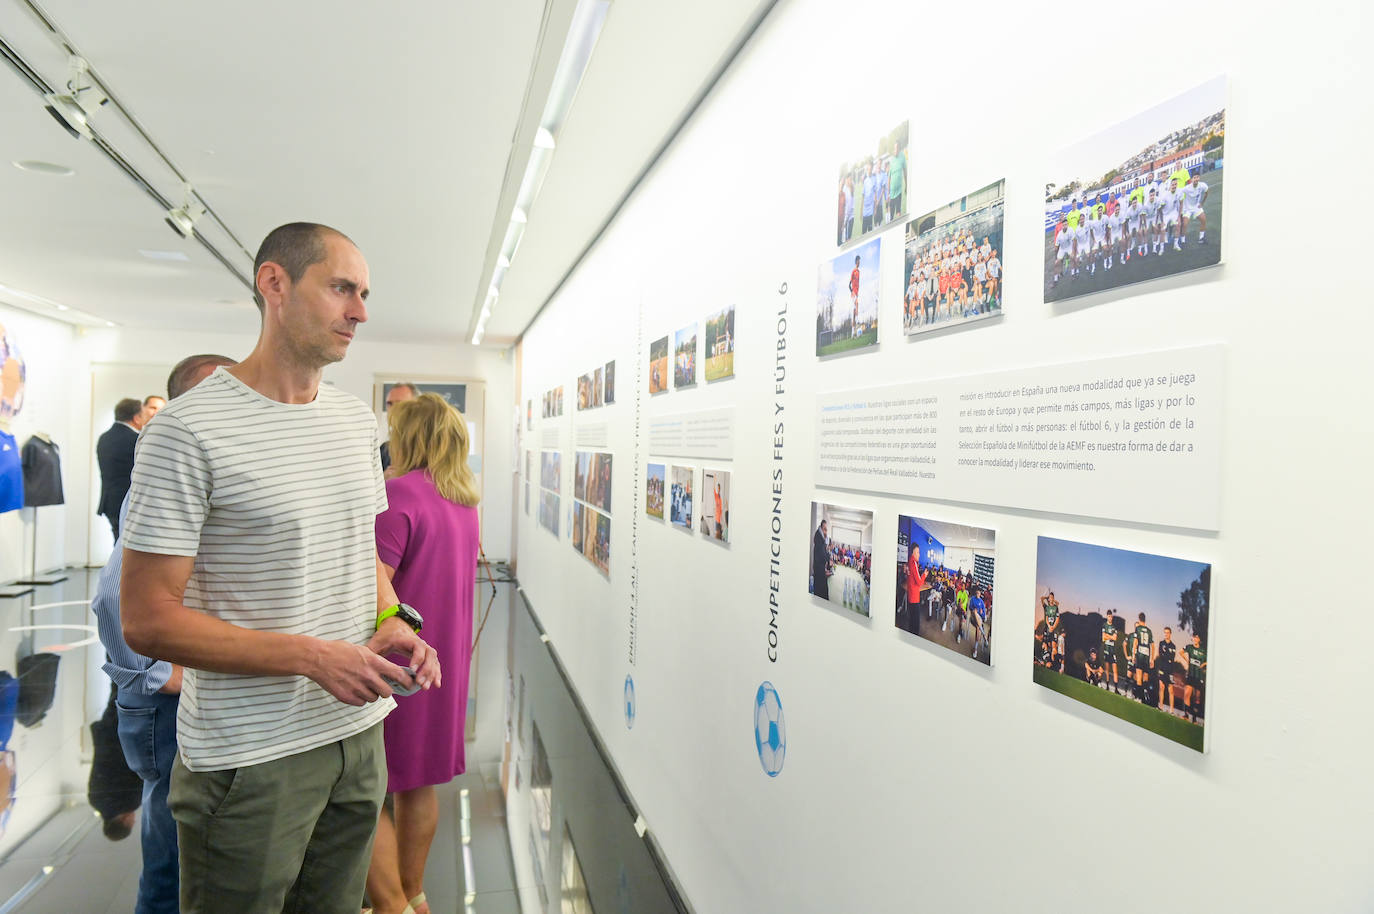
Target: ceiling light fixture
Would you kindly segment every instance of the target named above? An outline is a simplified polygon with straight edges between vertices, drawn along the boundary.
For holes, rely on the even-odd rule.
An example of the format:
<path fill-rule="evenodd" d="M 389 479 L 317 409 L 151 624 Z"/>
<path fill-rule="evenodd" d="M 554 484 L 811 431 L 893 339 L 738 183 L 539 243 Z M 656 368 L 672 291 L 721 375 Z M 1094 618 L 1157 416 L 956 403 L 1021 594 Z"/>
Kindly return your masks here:
<path fill-rule="evenodd" d="M 74 169 L 59 164 L 35 160 L 19 160 L 11 163 L 16 167 L 22 170 L 38 174 L 66 177 L 75 175 Z"/>
<path fill-rule="evenodd" d="M 184 194 L 184 201 L 182 205 L 168 210 L 164 222 L 180 237 L 187 240 L 195 235 L 194 227 L 196 222 L 206 211 L 204 206 L 200 204 L 196 196 L 194 189 L 189 183 L 183 186 Z"/>
<path fill-rule="evenodd" d="M 183 251 L 175 250 L 159 250 L 139 249 L 139 253 L 144 257 L 151 260 L 162 261 L 170 261 L 189 262 L 189 258 Z"/>
<path fill-rule="evenodd" d="M 65 94 L 53 92 L 44 94 L 45 110 L 74 138 L 93 138 L 89 120 L 94 111 L 108 102 L 108 98 L 89 78 L 87 61 L 79 56 L 72 56 L 69 60 L 70 73 Z"/>
<path fill-rule="evenodd" d="M 606 20 L 611 0 L 577 0 L 532 142 L 530 151 L 495 264 L 491 268 L 492 296 L 484 302 L 473 338 L 475 346 L 480 341 L 494 301 L 494 294 L 510 267 L 520 243 L 532 209 L 550 167 L 559 132 L 567 118 Z M 509 185 L 502 190 L 503 200 L 508 199 Z"/>
<path fill-rule="evenodd" d="M 558 134 L 570 111 L 578 89 L 587 69 L 610 7 L 610 0 L 580 0 L 573 14 L 572 21 L 559 60 L 540 124 L 550 134 L 550 142 Z"/>

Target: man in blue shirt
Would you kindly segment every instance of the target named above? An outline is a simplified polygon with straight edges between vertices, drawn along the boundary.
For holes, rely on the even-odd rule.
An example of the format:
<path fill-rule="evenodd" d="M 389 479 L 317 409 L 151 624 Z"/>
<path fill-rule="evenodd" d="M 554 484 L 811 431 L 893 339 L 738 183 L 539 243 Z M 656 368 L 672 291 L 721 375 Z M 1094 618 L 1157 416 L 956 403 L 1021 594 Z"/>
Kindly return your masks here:
<path fill-rule="evenodd" d="M 871 231 L 874 226 L 874 217 L 877 185 L 877 181 L 873 171 L 873 165 L 866 166 L 862 187 L 862 234 L 866 234 Z"/>
<path fill-rule="evenodd" d="M 134 652 L 123 639 L 120 610 L 120 587 L 124 546 L 117 540 L 110 558 L 101 573 L 92 606 L 97 618 L 99 636 L 109 658 L 103 667 L 117 688 L 118 734 L 128 766 L 143 779 L 143 819 L 141 829 L 143 863 L 135 914 L 176 914 L 179 910 L 178 846 L 176 825 L 166 804 L 173 762 L 177 754 L 176 721 L 183 669 L 166 661 L 156 660 Z M 185 393 L 221 366 L 237 364 L 233 359 L 218 355 L 195 355 L 181 361 L 168 378 L 169 400 Z M 119 512 L 120 530 L 129 505 L 127 495 Z"/>

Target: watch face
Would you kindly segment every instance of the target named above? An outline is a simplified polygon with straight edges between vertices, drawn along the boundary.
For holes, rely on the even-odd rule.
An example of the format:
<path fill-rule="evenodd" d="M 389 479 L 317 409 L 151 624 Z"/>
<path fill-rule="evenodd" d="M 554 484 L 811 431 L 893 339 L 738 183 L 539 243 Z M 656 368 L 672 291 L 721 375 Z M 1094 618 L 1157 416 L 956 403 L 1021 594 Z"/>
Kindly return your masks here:
<path fill-rule="evenodd" d="M 412 607 L 407 604 L 399 604 L 397 615 L 405 623 L 418 631 L 423 623 L 422 616 Z"/>

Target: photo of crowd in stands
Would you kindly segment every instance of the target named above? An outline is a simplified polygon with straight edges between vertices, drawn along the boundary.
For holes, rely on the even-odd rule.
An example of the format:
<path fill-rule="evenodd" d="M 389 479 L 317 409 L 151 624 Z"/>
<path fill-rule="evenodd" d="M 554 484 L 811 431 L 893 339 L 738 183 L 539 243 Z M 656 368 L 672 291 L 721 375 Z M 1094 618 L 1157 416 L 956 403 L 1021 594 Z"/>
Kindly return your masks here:
<path fill-rule="evenodd" d="M 676 332 L 674 344 L 674 388 L 688 387 L 696 384 L 697 374 L 696 352 L 697 348 L 697 324 L 694 323 Z"/>
<path fill-rule="evenodd" d="M 860 615 L 870 617 L 870 594 L 873 527 L 873 513 L 866 510 L 813 502 L 811 512 L 811 542 L 808 573 L 808 592 L 821 599 Z"/>
<path fill-rule="evenodd" d="M 693 482 L 695 471 L 693 467 L 675 465 L 671 467 L 670 486 L 669 519 L 672 524 L 691 530 L 693 513 Z"/>
<path fill-rule="evenodd" d="M 1205 706 L 1211 566 L 1206 563 L 1040 536 L 1037 554 L 1033 677 L 1037 683 L 1200 752 L 1204 749 Z"/>
<path fill-rule="evenodd" d="M 826 356 L 873 346 L 877 344 L 881 273 L 880 269 L 881 239 L 876 239 L 852 249 L 821 265 L 819 269 L 816 326 L 816 356 Z"/>
<path fill-rule="evenodd" d="M 651 395 L 663 392 L 668 389 L 669 368 L 668 363 L 669 337 L 665 336 L 651 342 L 649 353 L 649 391 Z"/>
<path fill-rule="evenodd" d="M 615 363 L 613 359 L 604 366 L 604 404 L 608 405 L 615 403 Z"/>
<path fill-rule="evenodd" d="M 897 529 L 895 626 L 973 660 L 990 665 L 995 561 L 995 530 L 899 515 Z"/>
<path fill-rule="evenodd" d="M 706 382 L 728 378 L 734 375 L 733 367 L 735 318 L 735 307 L 732 305 L 707 317 L 704 332 L 705 375 Z"/>
<path fill-rule="evenodd" d="M 905 279 L 903 315 L 904 331 L 909 335 L 996 316 L 1002 314 L 1004 213 L 1005 181 L 995 182 L 907 223 L 905 238 Z"/>
<path fill-rule="evenodd" d="M 1060 153 L 1053 162 L 1055 181 L 1045 184 L 1044 301 L 1061 301 L 1214 265 L 1220 262 L 1227 78 L 1221 76 Z"/>
<path fill-rule="evenodd" d="M 665 465 L 651 463 L 647 465 L 646 480 L 646 514 L 662 519 L 664 515 L 664 504 L 666 469 Z"/>
<path fill-rule="evenodd" d="M 700 521 L 699 528 L 702 535 L 723 543 L 729 542 L 730 506 L 730 472 L 723 469 L 703 469 L 701 490 L 703 501 L 700 513 Z"/>
<path fill-rule="evenodd" d="M 611 453 L 578 451 L 576 455 L 574 485 L 574 497 L 607 512 L 611 510 L 612 457 Z"/>
<path fill-rule="evenodd" d="M 909 171 L 908 148 L 909 124 L 904 122 L 879 138 L 874 152 L 842 165 L 839 171 L 837 209 L 837 245 L 843 245 L 904 217 L 907 211 L 907 198 Z"/>

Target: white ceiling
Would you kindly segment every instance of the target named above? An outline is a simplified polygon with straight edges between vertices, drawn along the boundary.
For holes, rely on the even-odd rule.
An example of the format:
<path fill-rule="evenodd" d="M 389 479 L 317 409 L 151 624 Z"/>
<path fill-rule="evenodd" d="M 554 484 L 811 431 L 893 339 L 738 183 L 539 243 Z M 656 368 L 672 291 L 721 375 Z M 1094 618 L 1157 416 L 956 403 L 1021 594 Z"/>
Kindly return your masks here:
<path fill-rule="evenodd" d="M 228 5 L 149 0 L 137 6 L 72 0 L 41 0 L 42 7 L 242 243 L 245 254 L 206 219 L 197 224 L 247 277 L 256 245 L 272 226 L 294 220 L 327 222 L 353 237 L 369 260 L 373 288 L 366 336 L 386 340 L 465 341 L 492 262 L 490 236 L 508 219 L 514 188 L 501 192 L 509 161 L 523 164 L 533 132 L 544 98 L 524 99 L 533 72 L 548 72 L 560 53 L 574 0 L 414 0 L 408 3 L 240 0 Z M 0 63 L 0 234 L 0 284 L 52 299 L 118 324 L 243 332 L 257 322 L 248 289 L 195 242 L 178 239 L 164 224 L 159 206 L 85 140 L 74 140 L 55 124 L 28 83 Z M 696 96 L 769 0 L 699 0 L 691 5 L 655 0 L 615 0 L 485 336 L 488 345 L 504 345 L 522 332 Z M 0 34 L 54 87 L 67 83 L 67 56 L 22 0 L 0 0 Z M 181 202 L 180 182 L 108 106 L 91 121 L 167 198 Z M 24 173 L 8 163 L 30 158 L 74 167 L 73 178 Z M 183 251 L 186 262 L 148 260 L 138 250 Z M 541 21 L 552 30 L 540 41 Z"/>

